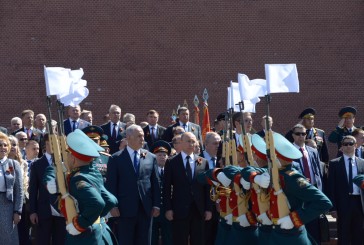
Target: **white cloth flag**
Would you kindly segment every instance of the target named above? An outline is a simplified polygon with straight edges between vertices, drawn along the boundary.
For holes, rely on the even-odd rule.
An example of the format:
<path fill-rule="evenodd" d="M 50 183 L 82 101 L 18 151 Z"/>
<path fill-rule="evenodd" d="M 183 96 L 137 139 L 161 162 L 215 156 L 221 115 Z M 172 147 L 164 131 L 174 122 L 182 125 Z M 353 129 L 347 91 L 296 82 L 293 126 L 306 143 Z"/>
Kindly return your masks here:
<path fill-rule="evenodd" d="M 247 75 L 238 73 L 238 79 L 239 89 L 240 95 L 243 100 L 252 100 L 258 97 L 264 97 L 267 93 L 267 91 L 266 80 L 262 79 L 256 79 L 250 80 L 248 76 Z"/>
<path fill-rule="evenodd" d="M 265 64 L 265 71 L 267 83 L 267 87 L 268 93 L 289 93 L 291 92 L 295 93 L 299 93 L 299 83 L 297 69 L 296 64 Z"/>
<path fill-rule="evenodd" d="M 69 77 L 69 73 L 70 69 L 62 68 L 64 67 L 48 67 L 44 66 L 44 72 L 46 87 L 46 92 L 47 96 L 56 95 L 61 94 L 68 93 L 70 87 L 72 82 L 70 78 Z"/>
<path fill-rule="evenodd" d="M 238 83 L 233 82 L 231 81 L 230 85 L 231 85 L 228 89 L 228 109 L 231 108 L 235 109 L 233 110 L 236 111 L 240 111 L 239 105 L 238 104 L 241 100 Z M 259 98 L 255 98 L 251 100 L 243 100 L 244 104 L 244 107 L 243 111 L 246 112 L 250 112 L 255 113 L 255 104 L 259 102 L 260 100 Z"/>
<path fill-rule="evenodd" d="M 73 70 L 60 67 L 45 67 L 44 65 L 45 73 L 46 86 L 47 92 L 47 96 L 53 95 L 57 95 L 57 99 L 58 99 L 66 106 L 75 106 L 81 103 L 89 94 L 89 90 L 85 86 L 87 85 L 87 81 L 81 79 L 84 74 L 83 69 Z"/>

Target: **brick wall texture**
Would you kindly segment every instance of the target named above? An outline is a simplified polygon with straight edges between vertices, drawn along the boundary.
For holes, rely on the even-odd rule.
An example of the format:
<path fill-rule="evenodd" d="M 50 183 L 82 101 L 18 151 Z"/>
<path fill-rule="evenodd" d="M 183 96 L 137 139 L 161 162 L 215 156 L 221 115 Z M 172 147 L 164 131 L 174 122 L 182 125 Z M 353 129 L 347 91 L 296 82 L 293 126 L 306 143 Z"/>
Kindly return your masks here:
<path fill-rule="evenodd" d="M 167 126 L 169 116 L 174 108 L 186 99 L 191 109 L 194 95 L 201 97 L 204 88 L 208 88 L 210 116 L 214 117 L 226 108 L 227 88 L 231 79 L 236 81 L 238 72 L 247 74 L 251 79 L 265 77 L 264 64 L 275 63 L 297 63 L 300 83 L 300 94 L 273 94 L 271 105 L 271 114 L 274 119 L 274 130 L 284 132 L 298 121 L 297 116 L 307 106 L 317 109 L 316 126 L 330 132 L 338 123 L 338 112 L 341 107 L 351 105 L 358 108 L 357 125 L 364 124 L 364 113 L 362 84 L 364 75 L 364 1 L 354 0 L 288 1 L 264 0 L 184 1 L 115 1 L 95 1 L 38 0 L 26 1 L 0 1 L 0 57 L 1 107 L 0 125 L 8 127 L 12 116 L 19 116 L 22 109 L 31 108 L 37 113 L 46 112 L 43 66 L 60 66 L 74 69 L 83 68 L 90 92 L 88 98 L 81 104 L 82 108 L 92 110 L 96 124 L 100 123 L 110 104 L 120 104 L 123 113 L 130 112 L 135 114 L 138 122 L 144 120 L 146 111 L 153 108 L 160 112 L 160 122 Z M 254 127 L 260 130 L 259 119 L 264 113 L 266 107 L 263 101 L 258 104 Z"/>

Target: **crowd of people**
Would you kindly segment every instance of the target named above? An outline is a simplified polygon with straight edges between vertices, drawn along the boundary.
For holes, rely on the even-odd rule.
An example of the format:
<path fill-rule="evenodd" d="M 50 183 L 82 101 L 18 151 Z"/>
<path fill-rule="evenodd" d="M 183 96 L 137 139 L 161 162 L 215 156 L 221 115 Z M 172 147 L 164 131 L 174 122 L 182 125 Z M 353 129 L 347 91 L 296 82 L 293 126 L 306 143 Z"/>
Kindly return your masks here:
<path fill-rule="evenodd" d="M 326 137 L 324 131 L 314 126 L 315 110 L 307 107 L 299 116 L 300 123 L 293 125 L 284 136 L 274 131 L 273 120 L 270 116 L 261 117 L 261 131 L 254 131 L 252 113 L 236 112 L 229 117 L 225 112 L 218 115 L 211 131 L 203 135 L 200 125 L 191 122 L 188 107 L 178 108 L 176 121 L 165 128 L 158 124 L 159 113 L 150 109 L 146 114 L 146 120 L 137 124 L 135 116 L 129 112 L 123 115 L 119 106 L 111 105 L 102 125 L 93 125 L 91 111 L 83 110 L 78 106 L 67 108 L 68 118 L 62 122 L 51 121 L 52 131 L 48 126 L 45 114 L 36 114 L 31 110 L 24 110 L 19 117 L 11 118 L 10 128 L 0 127 L 0 210 L 2 211 L 0 233 L 5 244 L 157 244 L 193 245 L 212 244 L 319 244 L 324 240 L 320 219 L 329 214 L 337 218 L 338 244 L 363 244 L 364 198 L 364 129 L 354 127 L 356 108 L 346 107 L 339 110 L 340 124 Z M 68 148 L 62 157 L 68 193 L 61 194 L 53 155 L 55 147 L 50 133 L 64 132 Z M 67 217 L 67 200 L 71 196 L 77 213 L 74 217 Z M 327 141 L 338 145 L 337 156 L 329 156 Z M 267 155 L 267 149 L 273 141 L 274 155 Z M 225 141 L 235 142 L 231 149 L 224 146 Z M 272 166 L 278 166 L 276 173 Z"/>

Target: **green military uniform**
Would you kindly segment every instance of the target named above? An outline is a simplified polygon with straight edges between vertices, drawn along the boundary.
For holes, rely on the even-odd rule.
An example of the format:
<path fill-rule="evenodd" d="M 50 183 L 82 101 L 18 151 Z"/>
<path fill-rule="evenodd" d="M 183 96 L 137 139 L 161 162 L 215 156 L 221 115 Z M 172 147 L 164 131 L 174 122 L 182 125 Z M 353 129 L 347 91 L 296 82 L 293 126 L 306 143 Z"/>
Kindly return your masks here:
<path fill-rule="evenodd" d="M 100 152 L 100 157 L 97 157 L 93 159 L 92 164 L 101 174 L 103 178 L 105 184 L 106 181 L 107 165 L 109 159 L 111 155 L 107 153 L 103 152 Z"/>
<path fill-rule="evenodd" d="M 364 189 L 364 175 L 362 174 L 360 174 L 356 176 L 353 178 L 353 183 L 357 185 L 359 188 Z"/>
<path fill-rule="evenodd" d="M 216 191 L 217 186 L 221 186 L 216 177 L 217 173 L 223 170 L 215 168 L 216 169 L 210 169 L 201 174 L 198 175 L 198 181 L 203 184 L 211 185 L 210 197 L 219 204 L 220 209 L 219 216 L 220 214 L 219 221 L 215 241 L 215 245 L 222 245 L 226 244 L 228 238 L 230 237 L 232 224 L 225 219 L 226 216 L 231 214 L 231 211 L 229 207 L 229 195 L 226 193 L 224 194 L 220 192 L 218 194 Z"/>
<path fill-rule="evenodd" d="M 236 166 L 228 166 L 223 169 L 224 174 L 232 181 L 231 186 L 232 192 L 230 196 L 230 201 L 229 203 L 232 210 L 233 218 L 233 222 L 232 226 L 231 233 L 228 239 L 228 244 L 253 244 L 251 245 L 257 244 L 258 240 L 258 234 L 257 223 L 255 215 L 249 210 L 251 209 L 250 202 L 250 191 L 244 190 L 240 183 L 241 174 L 240 173 L 243 168 Z M 249 223 L 249 226 L 243 227 L 237 219 L 242 215 L 246 215 L 247 219 Z"/>
<path fill-rule="evenodd" d="M 94 244 L 116 244 L 116 240 L 111 232 L 110 228 L 107 225 L 102 217 L 107 215 L 107 214 L 113 207 L 117 206 L 117 198 L 106 190 L 103 184 L 103 180 L 98 170 L 97 170 L 91 165 L 87 165 L 73 170 L 69 177 L 69 189 L 70 195 L 77 199 L 79 214 L 73 219 L 73 223 L 77 230 L 82 231 L 81 235 L 73 236 L 68 234 L 66 238 L 66 244 L 85 244 L 89 245 Z"/>
<path fill-rule="evenodd" d="M 343 152 L 339 151 L 341 147 L 341 142 L 344 136 L 351 135 L 353 130 L 357 129 L 356 128 L 354 125 L 352 129 L 348 129 L 345 127 L 339 127 L 339 126 L 333 131 L 332 131 L 328 138 L 329 142 L 337 144 L 338 148 L 337 158 L 338 157 L 342 155 L 342 153 Z M 346 108 L 342 108 L 339 113 L 339 117 L 343 119 L 343 118 L 350 117 L 355 117 L 357 111 L 355 108 L 351 107 L 344 107 Z"/>

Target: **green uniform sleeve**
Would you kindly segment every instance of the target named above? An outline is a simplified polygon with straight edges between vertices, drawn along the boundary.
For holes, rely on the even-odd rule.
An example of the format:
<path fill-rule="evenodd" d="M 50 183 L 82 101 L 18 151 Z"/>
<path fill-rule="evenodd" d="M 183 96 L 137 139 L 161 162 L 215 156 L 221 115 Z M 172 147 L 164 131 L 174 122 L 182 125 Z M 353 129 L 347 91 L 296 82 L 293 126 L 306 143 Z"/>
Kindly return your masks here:
<path fill-rule="evenodd" d="M 361 175 L 357 175 L 356 177 L 353 178 L 354 185 L 355 183 L 359 188 L 364 189 L 364 175 L 362 174 Z"/>

